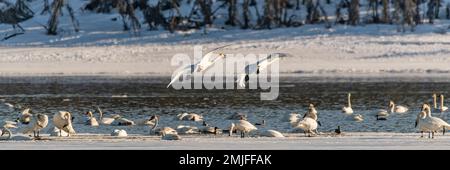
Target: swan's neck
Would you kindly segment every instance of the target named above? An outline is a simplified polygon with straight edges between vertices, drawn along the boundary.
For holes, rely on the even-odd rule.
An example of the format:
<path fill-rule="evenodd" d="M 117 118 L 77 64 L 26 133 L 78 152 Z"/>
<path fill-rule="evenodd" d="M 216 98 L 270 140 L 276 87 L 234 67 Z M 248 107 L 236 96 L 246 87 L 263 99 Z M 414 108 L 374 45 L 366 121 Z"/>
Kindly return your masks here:
<path fill-rule="evenodd" d="M 434 109 L 437 109 L 437 96 L 435 95 L 433 95 L 433 99 Z"/>
<path fill-rule="evenodd" d="M 351 108 L 352 107 L 351 104 L 351 95 L 348 95 L 348 107 Z"/>
<path fill-rule="evenodd" d="M 310 116 L 312 119 L 317 120 L 317 115 L 315 113 L 311 113 Z"/>
<path fill-rule="evenodd" d="M 395 104 L 391 104 L 393 105 L 390 105 L 389 111 L 392 113 L 393 113 L 395 108 Z"/>
<path fill-rule="evenodd" d="M 427 110 L 426 115 L 426 117 L 431 117 L 429 118 L 433 117 L 431 115 L 431 111 L 429 110 Z"/>
<path fill-rule="evenodd" d="M 444 106 L 444 97 L 445 96 L 441 95 L 441 102 L 440 109 L 442 110 Z"/>

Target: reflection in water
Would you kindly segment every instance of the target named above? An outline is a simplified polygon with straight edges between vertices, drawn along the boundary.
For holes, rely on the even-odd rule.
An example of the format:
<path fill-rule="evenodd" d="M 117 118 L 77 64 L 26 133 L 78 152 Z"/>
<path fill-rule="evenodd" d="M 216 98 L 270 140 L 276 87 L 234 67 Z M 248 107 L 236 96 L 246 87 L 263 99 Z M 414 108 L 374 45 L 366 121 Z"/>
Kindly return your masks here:
<path fill-rule="evenodd" d="M 284 131 L 290 130 L 287 123 L 282 121 L 283 116 L 292 112 L 304 113 L 309 103 L 315 104 L 319 112 L 319 117 L 323 126 L 318 129 L 322 131 L 331 131 L 341 124 L 344 131 L 376 131 L 399 132 L 414 132 L 414 121 L 422 103 L 426 102 L 432 103 L 432 93 L 449 95 L 450 81 L 439 81 L 410 78 L 406 79 L 392 78 L 386 79 L 338 78 L 309 78 L 299 77 L 281 78 L 280 93 L 278 100 L 270 101 L 261 101 L 259 90 L 175 90 L 171 88 L 165 88 L 170 78 L 164 77 L 136 77 L 132 78 L 120 77 L 25 77 L 0 78 L 0 97 L 10 103 L 32 108 L 34 112 L 49 113 L 54 113 L 59 110 L 66 110 L 75 113 L 81 113 L 100 105 L 107 114 L 118 113 L 132 119 L 157 114 L 162 116 L 161 124 L 174 127 L 179 124 L 193 122 L 179 122 L 174 120 L 175 115 L 184 112 L 195 112 L 203 115 L 208 122 L 225 128 L 228 124 L 222 120 L 228 115 L 237 112 L 249 113 L 249 120 L 255 122 L 266 120 L 268 128 Z M 409 107 L 410 111 L 404 115 L 396 114 L 390 116 L 387 121 L 376 121 L 375 114 L 378 109 L 386 109 L 389 101 L 393 100 L 398 104 Z M 346 118 L 341 112 L 341 108 L 346 104 L 347 92 L 352 93 L 352 106 L 356 114 L 362 114 L 366 119 L 360 123 L 355 122 L 350 118 Z M 16 115 L 4 107 L 0 107 L 0 117 L 11 119 Z M 434 113 L 448 121 L 446 114 Z M 108 128 L 102 127 L 98 131 L 108 133 Z M 87 130 L 81 128 L 82 132 Z"/>

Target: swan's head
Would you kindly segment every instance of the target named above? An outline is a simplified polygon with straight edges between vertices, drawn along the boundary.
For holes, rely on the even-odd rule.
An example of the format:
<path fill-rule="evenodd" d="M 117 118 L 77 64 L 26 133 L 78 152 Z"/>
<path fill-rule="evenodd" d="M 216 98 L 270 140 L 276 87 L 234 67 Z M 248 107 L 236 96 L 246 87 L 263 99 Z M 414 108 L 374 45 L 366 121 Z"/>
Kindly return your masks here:
<path fill-rule="evenodd" d="M 244 115 L 238 115 L 238 119 L 241 120 L 247 120 L 246 116 Z"/>
<path fill-rule="evenodd" d="M 422 105 L 422 111 L 430 110 L 430 105 L 429 105 L 425 103 Z"/>
<path fill-rule="evenodd" d="M 227 56 L 223 53 L 220 53 L 219 56 L 219 58 L 225 58 Z"/>
<path fill-rule="evenodd" d="M 389 107 L 392 107 L 396 104 L 392 101 L 393 100 L 389 101 Z"/>
<path fill-rule="evenodd" d="M 90 118 L 93 117 L 93 113 L 90 111 L 88 111 L 84 114 Z"/>
<path fill-rule="evenodd" d="M 314 108 L 314 104 L 309 104 L 309 108 Z"/>

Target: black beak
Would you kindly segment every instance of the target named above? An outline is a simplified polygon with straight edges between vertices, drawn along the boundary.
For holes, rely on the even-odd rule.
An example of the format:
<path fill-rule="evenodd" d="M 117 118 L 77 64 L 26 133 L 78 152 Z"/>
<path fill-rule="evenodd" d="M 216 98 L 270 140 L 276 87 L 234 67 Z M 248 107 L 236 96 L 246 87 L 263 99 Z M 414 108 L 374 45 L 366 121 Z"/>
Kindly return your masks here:
<path fill-rule="evenodd" d="M 318 125 L 321 126 L 322 126 L 320 121 L 317 121 Z"/>

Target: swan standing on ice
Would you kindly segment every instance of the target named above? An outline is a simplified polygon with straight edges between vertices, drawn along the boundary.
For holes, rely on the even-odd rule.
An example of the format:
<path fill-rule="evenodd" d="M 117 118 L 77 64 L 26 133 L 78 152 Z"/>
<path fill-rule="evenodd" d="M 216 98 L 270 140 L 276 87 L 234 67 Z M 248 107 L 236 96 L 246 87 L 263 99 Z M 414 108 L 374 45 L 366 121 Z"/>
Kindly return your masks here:
<path fill-rule="evenodd" d="M 404 106 L 398 105 L 397 105 L 392 101 L 390 101 L 389 104 L 390 112 L 393 113 L 406 113 L 408 110 L 408 108 Z"/>
<path fill-rule="evenodd" d="M 342 108 L 342 112 L 348 115 L 349 115 L 353 114 L 353 110 L 351 104 L 351 93 L 348 93 L 347 100 L 347 106 L 345 106 Z"/>
<path fill-rule="evenodd" d="M 448 107 L 446 106 L 444 106 L 444 96 L 442 93 L 440 96 L 441 103 L 440 106 L 440 111 L 443 112 L 448 111 Z"/>
<path fill-rule="evenodd" d="M 203 121 L 203 116 L 193 113 L 181 113 L 183 114 L 178 114 L 177 116 L 178 120 L 191 121 Z"/>
<path fill-rule="evenodd" d="M 60 136 L 62 133 L 61 131 L 63 131 L 67 133 L 67 136 L 69 136 L 76 133 L 72 125 L 72 118 L 71 113 L 70 113 L 66 111 L 60 111 L 54 115 L 53 118 L 53 122 L 54 126 L 60 130 L 60 134 L 59 132 Z"/>
<path fill-rule="evenodd" d="M 425 131 L 429 131 L 429 129 L 425 129 L 427 128 L 421 124 L 420 123 L 421 119 L 426 117 L 426 115 L 427 113 L 425 108 L 429 106 L 427 104 L 423 104 L 421 112 L 420 111 L 416 118 L 415 124 L 415 128 L 418 128 L 421 133 L 421 138 L 423 138 L 423 134 Z"/>
<path fill-rule="evenodd" d="M 40 130 L 45 129 L 43 128 L 47 127 L 49 120 L 48 122 L 48 117 L 47 115 L 38 113 L 32 117 L 31 122 L 27 125 L 29 126 L 25 127 L 22 133 L 25 134 L 27 134 L 33 132 L 33 137 L 35 137 L 39 138 L 40 136 Z"/>
<path fill-rule="evenodd" d="M 7 140 L 11 139 L 12 133 L 10 129 L 15 128 L 17 128 L 17 124 L 16 122 L 8 121 L 4 121 L 2 127 L 1 131 L 0 132 L 0 136 L 2 136 L 6 134 L 8 134 L 8 137 L 5 139 Z"/>
<path fill-rule="evenodd" d="M 122 129 L 118 130 L 120 129 L 115 129 L 111 134 L 111 136 L 124 137 L 128 136 L 128 135 L 126 131 Z"/>
<path fill-rule="evenodd" d="M 305 135 L 308 134 L 308 137 L 311 137 L 311 134 L 316 134 L 317 132 L 318 122 L 316 121 L 317 119 L 317 114 L 311 113 L 309 115 L 303 118 L 303 120 L 299 121 L 296 126 L 297 127 L 293 127 L 297 129 L 301 129 L 304 131 Z"/>
<path fill-rule="evenodd" d="M 241 138 L 244 138 L 246 133 L 253 131 L 258 129 L 251 123 L 245 120 L 238 120 L 232 123 L 231 124 L 229 130 L 229 135 L 230 137 L 235 129 L 237 133 L 239 131 L 241 134 Z"/>
<path fill-rule="evenodd" d="M 309 104 L 309 106 L 308 111 L 304 114 L 303 119 L 307 117 L 312 118 L 316 121 L 319 126 L 321 126 L 321 122 L 319 121 L 318 120 L 318 113 L 314 105 L 313 104 Z"/>
<path fill-rule="evenodd" d="M 429 137 L 434 138 L 434 134 L 436 130 L 437 131 L 443 129 L 445 134 L 446 129 L 449 128 L 450 128 L 450 124 L 449 124 L 441 119 L 436 117 L 431 116 L 431 108 L 427 105 L 424 107 L 425 117 L 422 112 L 418 121 L 418 125 L 419 129 L 423 130 L 427 130 L 429 133 Z"/>
<path fill-rule="evenodd" d="M 226 45 L 212 50 L 209 52 L 204 56 L 203 57 L 199 63 L 189 65 L 179 70 L 174 74 L 172 75 L 172 79 L 170 83 L 168 84 L 167 88 L 169 87 L 176 81 L 184 74 L 188 73 L 192 74 L 195 72 L 203 72 L 212 66 L 218 61 L 221 59 L 225 58 L 225 55 L 222 53 L 217 54 L 214 52 L 222 48 L 229 46 L 230 45 Z"/>
<path fill-rule="evenodd" d="M 261 71 L 265 69 L 270 65 L 277 61 L 279 61 L 281 57 L 285 57 L 288 56 L 287 54 L 283 53 L 275 53 L 271 54 L 267 57 L 258 61 L 255 63 L 250 64 L 246 65 L 244 69 L 242 74 L 240 74 L 238 80 L 237 79 L 238 85 L 243 88 L 247 87 L 246 86 L 246 84 L 250 79 L 249 75 L 250 76 L 254 76 L 258 75 Z"/>

